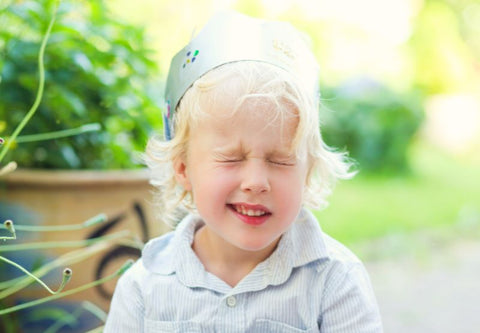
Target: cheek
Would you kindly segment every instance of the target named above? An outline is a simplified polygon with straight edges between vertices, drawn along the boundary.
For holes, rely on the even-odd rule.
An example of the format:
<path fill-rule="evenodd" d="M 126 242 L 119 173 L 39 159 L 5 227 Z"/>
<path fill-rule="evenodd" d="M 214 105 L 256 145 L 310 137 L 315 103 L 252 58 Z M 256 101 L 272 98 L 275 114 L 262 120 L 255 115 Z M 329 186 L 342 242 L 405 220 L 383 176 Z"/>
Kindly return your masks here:
<path fill-rule="evenodd" d="M 303 201 L 304 194 L 307 186 L 307 181 L 308 177 L 307 168 L 300 168 L 297 173 L 291 178 L 288 186 L 291 192 L 291 195 L 295 197 L 301 204 Z"/>
<path fill-rule="evenodd" d="M 297 197 L 303 193 L 306 185 L 306 177 L 304 172 L 300 172 L 300 170 L 296 170 L 288 173 L 284 173 L 276 175 L 276 186 L 280 193 L 284 196 Z"/>
<path fill-rule="evenodd" d="M 205 195 L 212 199 L 227 195 L 231 191 L 235 188 L 236 180 L 235 173 L 230 170 L 228 170 L 217 168 L 204 168 L 206 169 L 199 168 L 189 177 L 191 180 L 193 193 L 199 195 Z"/>

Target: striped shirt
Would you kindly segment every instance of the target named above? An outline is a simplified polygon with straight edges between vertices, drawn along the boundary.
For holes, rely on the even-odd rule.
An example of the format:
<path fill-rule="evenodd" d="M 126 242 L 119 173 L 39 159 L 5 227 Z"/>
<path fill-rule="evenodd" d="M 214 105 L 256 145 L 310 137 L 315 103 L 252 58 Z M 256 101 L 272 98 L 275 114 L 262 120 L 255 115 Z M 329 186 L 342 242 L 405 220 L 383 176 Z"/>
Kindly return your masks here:
<path fill-rule="evenodd" d="M 235 286 L 230 286 L 206 270 L 191 248 L 195 231 L 202 222 L 200 218 L 190 215 L 185 218 L 174 231 L 152 240 L 144 248 L 141 259 L 120 278 L 116 287 L 104 332 L 219 332 L 223 333 L 246 332 L 273 332 L 372 333 L 383 332 L 379 311 L 366 270 L 360 261 L 345 247 L 322 232 L 315 218 L 310 212 L 303 210 L 298 219 L 282 237 L 275 251 Z"/>

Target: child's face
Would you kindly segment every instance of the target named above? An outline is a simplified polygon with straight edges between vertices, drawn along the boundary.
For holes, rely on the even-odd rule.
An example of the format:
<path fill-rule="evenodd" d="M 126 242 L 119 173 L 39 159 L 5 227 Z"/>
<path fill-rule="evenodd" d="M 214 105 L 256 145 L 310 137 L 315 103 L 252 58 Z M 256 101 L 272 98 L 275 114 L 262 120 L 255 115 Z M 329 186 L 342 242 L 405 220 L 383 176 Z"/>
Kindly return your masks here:
<path fill-rule="evenodd" d="M 192 192 L 195 205 L 206 226 L 205 231 L 211 240 L 215 240 L 224 246 L 232 245 L 236 248 L 249 251 L 256 251 L 273 249 L 280 237 L 289 227 L 298 215 L 301 206 L 307 171 L 307 162 L 303 159 L 298 159 L 291 147 L 298 120 L 292 115 L 286 116 L 282 125 L 281 115 L 277 114 L 272 103 L 261 103 L 247 102 L 232 116 L 228 116 L 230 107 L 233 103 L 232 97 L 223 97 L 216 107 L 207 111 L 211 116 L 201 121 L 191 130 L 186 157 L 175 162 L 177 179 L 185 189 Z"/>

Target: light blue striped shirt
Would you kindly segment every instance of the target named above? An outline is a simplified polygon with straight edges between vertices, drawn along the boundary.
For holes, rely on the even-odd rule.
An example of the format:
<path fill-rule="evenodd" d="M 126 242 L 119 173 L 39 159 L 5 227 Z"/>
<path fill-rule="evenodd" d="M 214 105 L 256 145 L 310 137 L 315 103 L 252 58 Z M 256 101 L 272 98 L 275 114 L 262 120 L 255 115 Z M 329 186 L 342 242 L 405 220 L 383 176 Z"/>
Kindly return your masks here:
<path fill-rule="evenodd" d="M 202 222 L 200 218 L 189 215 L 179 225 L 175 231 L 152 240 L 145 246 L 141 259 L 118 280 L 104 332 L 219 332 L 223 333 L 246 332 L 273 332 L 372 333 L 383 332 L 379 311 L 368 276 L 362 263 L 345 247 L 322 232 L 315 218 L 310 212 L 303 210 L 298 219 L 282 237 L 275 251 L 234 287 L 228 285 L 220 279 L 206 271 L 191 247 L 195 231 Z"/>

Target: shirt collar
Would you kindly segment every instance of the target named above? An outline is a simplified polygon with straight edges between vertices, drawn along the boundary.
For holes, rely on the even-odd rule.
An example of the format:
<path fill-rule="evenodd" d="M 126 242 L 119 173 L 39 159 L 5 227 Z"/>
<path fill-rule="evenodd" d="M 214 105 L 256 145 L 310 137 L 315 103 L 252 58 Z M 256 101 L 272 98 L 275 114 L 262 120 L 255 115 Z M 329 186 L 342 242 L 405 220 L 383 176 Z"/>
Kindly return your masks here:
<path fill-rule="evenodd" d="M 164 275 L 169 275 L 175 273 L 182 261 L 191 259 L 187 253 L 191 251 L 194 256 L 194 254 L 191 248 L 195 231 L 199 227 L 201 220 L 192 215 L 187 215 L 178 225 L 175 230 L 157 238 L 150 240 L 143 249 L 142 254 L 142 260 L 145 268 L 153 273 Z"/>
<path fill-rule="evenodd" d="M 156 274 L 165 275 L 177 274 L 180 282 L 189 287 L 201 287 L 214 290 L 223 293 L 238 293 L 263 289 L 270 285 L 278 285 L 284 283 L 289 277 L 293 269 L 324 258 L 328 257 L 327 249 L 322 232 L 316 219 L 311 212 L 303 209 L 297 219 L 282 237 L 276 249 L 269 258 L 262 262 L 233 289 L 215 276 L 205 271 L 204 267 L 191 248 L 195 231 L 204 223 L 198 216 L 189 215 L 180 222 L 175 231 L 150 241 L 143 250 L 142 259 L 146 269 Z"/>
<path fill-rule="evenodd" d="M 282 237 L 276 249 L 268 259 L 258 265 L 256 269 L 263 270 L 265 279 L 263 286 L 272 285 L 279 285 L 285 282 L 290 276 L 293 269 L 310 263 L 328 257 L 327 248 L 319 225 L 316 219 L 310 211 L 306 210 L 302 210 L 296 220 L 289 229 Z"/>

